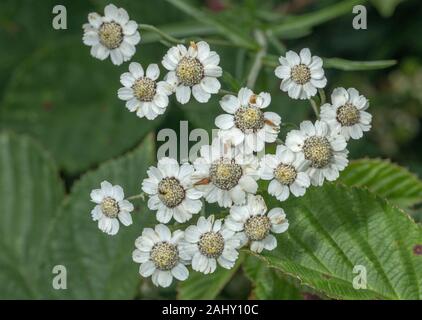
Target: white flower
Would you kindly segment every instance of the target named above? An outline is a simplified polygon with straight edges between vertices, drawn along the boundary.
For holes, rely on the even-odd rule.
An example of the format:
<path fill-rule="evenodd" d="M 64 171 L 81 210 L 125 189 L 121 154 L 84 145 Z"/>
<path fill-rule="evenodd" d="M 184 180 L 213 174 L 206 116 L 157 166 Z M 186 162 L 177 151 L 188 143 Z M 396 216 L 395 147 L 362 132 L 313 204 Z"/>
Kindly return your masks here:
<path fill-rule="evenodd" d="M 306 188 L 310 186 L 310 179 L 307 173 L 303 171 L 306 167 L 306 162 L 303 153 L 294 153 L 283 145 L 278 145 L 276 151 L 276 155 L 266 155 L 261 159 L 260 166 L 260 177 L 264 180 L 271 180 L 268 189 L 268 193 L 276 197 L 280 201 L 286 200 L 289 196 L 290 191 L 296 197 L 302 196 L 306 193 Z"/>
<path fill-rule="evenodd" d="M 145 228 L 140 236 L 135 242 L 136 249 L 133 252 L 132 257 L 134 261 L 141 264 L 139 271 L 140 275 L 144 277 L 152 276 L 152 281 L 154 285 L 164 287 L 170 286 L 174 277 L 182 282 L 189 277 L 189 272 L 185 265 L 187 263 L 181 259 L 180 250 L 180 241 L 184 235 L 183 231 L 177 230 L 172 234 L 167 226 L 160 224 L 155 226 L 155 230 L 151 228 Z"/>
<path fill-rule="evenodd" d="M 221 84 L 216 78 L 222 76 L 222 70 L 219 66 L 220 58 L 216 52 L 210 50 L 209 46 L 204 40 L 197 43 L 191 42 L 189 49 L 182 45 L 175 46 L 169 49 L 162 61 L 163 66 L 169 71 L 166 77 L 167 81 L 172 84 L 173 88 L 176 93 L 176 100 L 182 104 L 186 104 L 190 100 L 191 92 L 196 100 L 201 103 L 205 103 L 209 101 L 211 94 L 216 94 L 220 90 Z"/>
<path fill-rule="evenodd" d="M 258 176 L 257 170 L 258 166 L 257 158 L 252 154 L 247 155 L 241 153 L 239 149 L 223 144 L 221 140 L 216 137 L 211 146 L 207 145 L 201 147 L 200 152 L 200 157 L 196 159 L 194 163 L 195 171 L 192 177 L 195 187 L 203 193 L 207 202 L 212 203 L 218 202 L 219 206 L 229 208 L 233 203 L 237 204 L 241 204 L 245 203 L 247 194 L 251 193 L 255 194 L 258 188 L 257 180 Z"/>
<path fill-rule="evenodd" d="M 98 228 L 109 235 L 116 235 L 119 229 L 119 220 L 123 225 L 128 226 L 132 224 L 132 218 L 130 212 L 134 210 L 134 206 L 128 201 L 124 199 L 124 192 L 121 186 L 117 185 L 113 186 L 107 181 L 103 181 L 101 184 L 101 188 L 92 190 L 90 196 L 92 201 L 97 204 L 91 212 L 91 215 L 94 221 L 98 221 Z"/>
<path fill-rule="evenodd" d="M 132 62 L 129 66 L 129 71 L 122 74 L 120 78 L 120 81 L 124 87 L 120 88 L 118 91 L 118 97 L 122 100 L 126 101 L 126 107 L 130 112 L 135 112 L 139 118 L 145 117 L 149 120 L 153 120 L 159 115 L 164 113 L 169 103 L 168 97 L 171 93 L 171 87 L 167 82 L 163 81 L 157 82 L 160 72 L 159 68 L 157 64 L 150 64 L 147 68 L 145 73 L 144 70 L 140 64 L 136 62 Z"/>
<path fill-rule="evenodd" d="M 163 157 L 158 162 L 157 167 L 151 166 L 147 172 L 148 176 L 142 183 L 142 190 L 150 196 L 148 203 L 148 207 L 152 210 L 157 210 L 156 219 L 162 223 L 168 223 L 172 217 L 178 222 L 182 223 L 191 219 L 193 214 L 197 214 L 202 209 L 202 201 L 198 200 L 203 196 L 201 192 L 192 187 L 191 176 L 194 170 L 193 166 L 188 163 L 185 163 L 179 166 L 178 162 L 174 159 Z"/>
<path fill-rule="evenodd" d="M 301 50 L 299 55 L 292 51 L 288 51 L 285 57 L 280 56 L 279 61 L 282 64 L 275 69 L 275 75 L 282 80 L 280 87 L 282 91 L 287 92 L 290 97 L 294 99 L 308 99 L 317 94 L 317 88 L 323 88 L 326 86 L 327 82 L 322 66 L 323 62 L 321 58 L 317 56 L 311 56 L 311 52 L 307 47 Z"/>
<path fill-rule="evenodd" d="M 112 4 L 108 4 L 104 10 L 104 16 L 101 16 L 97 13 L 90 13 L 88 16 L 89 23 L 83 25 L 84 32 L 83 41 L 85 45 L 91 46 L 91 55 L 97 59 L 104 60 L 110 55 L 113 64 L 119 65 L 126 61 L 130 60 L 136 51 L 135 46 L 140 42 L 140 35 L 138 31 L 138 24 L 134 21 L 129 19 L 127 11 L 122 8 L 118 8 Z"/>
<path fill-rule="evenodd" d="M 286 142 L 286 146 L 294 152 L 298 152 L 302 153 L 309 166 L 307 172 L 311 179 L 311 183 L 316 186 L 322 185 L 324 180 L 333 181 L 337 179 L 339 175 L 339 171 L 341 171 L 348 165 L 347 154 L 348 156 L 347 144 L 345 138 L 337 132 L 329 129 L 329 127 L 324 121 L 316 121 L 314 125 L 309 121 L 305 121 L 300 124 L 300 130 L 292 130 L 287 135 Z"/>
<path fill-rule="evenodd" d="M 228 141 L 236 146 L 243 144 L 242 147 L 245 153 L 249 153 L 262 151 L 265 147 L 265 143 L 271 143 L 275 141 L 280 130 L 280 126 L 281 120 L 280 116 L 273 112 L 262 112 L 271 103 L 271 97 L 269 93 L 263 92 L 257 95 L 247 88 L 241 88 L 237 96 L 229 95 L 224 96 L 220 102 L 221 108 L 230 114 L 219 115 L 215 121 L 216 126 L 221 129 L 218 136 L 224 141 Z"/>
<path fill-rule="evenodd" d="M 369 131 L 371 127 L 372 115 L 365 111 L 369 106 L 368 100 L 355 89 L 351 88 L 347 89 L 343 88 L 337 88 L 332 92 L 331 99 L 331 104 L 324 104 L 321 108 L 321 119 L 328 123 L 332 130 L 338 130 L 347 140 L 351 139 L 359 139 L 363 136 L 363 132 Z"/>
<path fill-rule="evenodd" d="M 238 249 L 240 245 L 240 240 L 236 234 L 232 231 L 227 229 L 222 226 L 222 220 L 216 220 L 214 223 L 214 216 L 210 215 L 207 219 L 201 216 L 198 220 L 196 226 L 189 226 L 185 231 L 184 239 L 180 244 L 180 256 L 185 260 L 191 261 L 192 269 L 207 274 L 215 272 L 217 261 L 222 268 L 231 269 L 234 265 L 238 257 Z"/>
<path fill-rule="evenodd" d="M 284 210 L 280 208 L 273 208 L 267 214 L 267 209 L 264 200 L 261 196 L 257 196 L 249 195 L 247 205 L 241 206 L 233 206 L 230 210 L 230 214 L 225 222 L 225 227 L 235 232 L 239 232 L 239 236 L 241 239 L 241 246 L 249 242 L 251 251 L 260 253 L 263 249 L 272 250 L 277 247 L 277 240 L 270 232 L 270 231 L 277 234 L 285 232 L 289 226 Z"/>

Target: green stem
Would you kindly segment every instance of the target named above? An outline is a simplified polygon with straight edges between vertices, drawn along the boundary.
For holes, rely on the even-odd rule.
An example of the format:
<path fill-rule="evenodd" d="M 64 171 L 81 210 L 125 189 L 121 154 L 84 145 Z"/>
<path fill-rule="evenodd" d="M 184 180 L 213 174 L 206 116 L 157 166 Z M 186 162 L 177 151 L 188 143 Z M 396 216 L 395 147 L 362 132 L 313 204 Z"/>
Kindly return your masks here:
<path fill-rule="evenodd" d="M 272 30 L 268 30 L 266 33 L 269 43 L 277 50 L 279 54 L 285 54 L 287 50 L 285 46 L 271 31 Z"/>
<path fill-rule="evenodd" d="M 284 144 L 283 140 L 282 140 L 279 138 L 276 139 L 276 144 L 281 145 L 283 145 Z"/>
<path fill-rule="evenodd" d="M 139 24 L 139 29 L 156 33 L 164 40 L 167 42 L 175 44 L 185 44 L 186 42 L 185 40 L 181 40 L 174 37 L 164 32 L 156 27 L 152 25 L 146 24 Z"/>
<path fill-rule="evenodd" d="M 314 112 L 318 120 L 319 116 L 319 111 L 318 106 L 315 101 L 311 98 L 310 97 L 309 101 Z"/>
<path fill-rule="evenodd" d="M 234 92 L 228 90 L 220 89 L 218 93 L 218 94 L 223 95 L 232 95 L 236 96 L 238 95 Z"/>
<path fill-rule="evenodd" d="M 318 90 L 320 97 L 320 104 L 321 106 L 325 104 L 326 102 L 326 95 L 324 89 L 318 89 Z"/>
<path fill-rule="evenodd" d="M 253 90 L 254 87 L 258 76 L 260 71 L 262 67 L 263 59 L 266 55 L 267 51 L 267 40 L 264 34 L 261 30 L 257 30 L 254 32 L 254 36 L 257 42 L 260 46 L 260 48 L 255 57 L 254 63 L 253 64 L 250 70 L 247 81 L 247 87 Z"/>
<path fill-rule="evenodd" d="M 145 193 L 139 193 L 141 194 L 134 195 L 127 198 L 125 199 L 127 200 L 131 201 L 130 200 L 142 199 L 140 200 L 145 201 Z"/>

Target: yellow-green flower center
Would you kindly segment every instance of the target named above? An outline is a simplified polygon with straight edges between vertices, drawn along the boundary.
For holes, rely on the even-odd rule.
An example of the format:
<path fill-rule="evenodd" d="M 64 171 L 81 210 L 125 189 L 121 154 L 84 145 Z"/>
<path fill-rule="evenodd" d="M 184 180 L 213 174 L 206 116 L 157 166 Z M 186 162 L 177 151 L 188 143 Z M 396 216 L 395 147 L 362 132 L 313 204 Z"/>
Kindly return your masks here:
<path fill-rule="evenodd" d="M 291 72 L 291 76 L 292 80 L 298 84 L 302 85 L 310 81 L 311 77 L 311 72 L 308 66 L 307 66 L 303 64 L 300 64 L 293 67 L 292 66 Z"/>
<path fill-rule="evenodd" d="M 274 170 L 274 176 L 278 182 L 279 182 L 284 185 L 288 185 L 292 184 L 295 180 L 297 176 L 297 172 L 293 165 L 288 165 L 280 163 Z"/>
<path fill-rule="evenodd" d="M 201 62 L 197 58 L 183 57 L 179 62 L 176 69 L 176 74 L 178 78 L 182 85 L 187 86 L 193 86 L 200 83 L 204 76 L 204 68 Z"/>
<path fill-rule="evenodd" d="M 143 78 L 137 79 L 133 85 L 132 87 L 134 95 L 137 99 L 144 102 L 148 102 L 152 101 L 156 93 L 156 82 L 148 78 L 144 77 Z"/>
<path fill-rule="evenodd" d="M 222 253 L 224 249 L 224 239 L 222 235 L 218 232 L 209 232 L 202 234 L 198 243 L 198 247 L 200 252 L 209 258 L 218 258 Z"/>
<path fill-rule="evenodd" d="M 358 123 L 360 119 L 360 113 L 358 109 L 352 104 L 350 103 L 346 103 L 345 105 L 341 106 L 337 109 L 337 121 L 343 126 L 352 126 Z"/>
<path fill-rule="evenodd" d="M 118 202 L 114 199 L 110 197 L 105 197 L 107 198 L 104 198 L 100 205 L 102 213 L 110 218 L 116 218 L 119 212 L 119 207 Z"/>
<path fill-rule="evenodd" d="M 258 241 L 262 240 L 268 235 L 271 228 L 271 224 L 270 219 L 266 216 L 262 215 L 259 215 L 251 217 L 245 222 L 244 229 L 246 234 L 250 240 L 254 241 Z"/>
<path fill-rule="evenodd" d="M 100 26 L 99 31 L 99 35 L 100 43 L 102 44 L 109 49 L 115 49 L 115 48 L 119 47 L 123 40 L 123 30 L 119 23 L 113 22 L 105 22 Z"/>
<path fill-rule="evenodd" d="M 151 251 L 150 256 L 151 261 L 154 263 L 157 269 L 165 271 L 170 270 L 176 266 L 179 260 L 178 256 L 179 256 L 178 250 L 176 246 L 167 242 L 159 242 L 154 245 Z"/>
<path fill-rule="evenodd" d="M 236 111 L 234 117 L 235 126 L 244 132 L 253 131 L 261 130 L 264 126 L 265 118 L 264 120 L 264 115 L 260 108 L 254 107 L 241 107 Z"/>
<path fill-rule="evenodd" d="M 210 171 L 210 178 L 213 184 L 219 188 L 223 190 L 229 190 L 237 185 L 242 175 L 242 170 L 241 166 L 232 161 L 226 159 L 222 159 L 215 162 L 211 164 Z"/>
<path fill-rule="evenodd" d="M 323 137 L 313 136 L 306 139 L 304 143 L 303 151 L 304 151 L 305 158 L 311 162 L 311 167 L 318 168 L 320 169 L 326 167 L 330 162 L 333 156 L 333 151 L 329 142 L 327 138 Z"/>
<path fill-rule="evenodd" d="M 185 196 L 185 191 L 183 187 L 177 179 L 173 177 L 166 177 L 161 180 L 158 185 L 158 196 L 161 201 L 169 208 L 173 208 L 177 206 L 184 200 Z"/>

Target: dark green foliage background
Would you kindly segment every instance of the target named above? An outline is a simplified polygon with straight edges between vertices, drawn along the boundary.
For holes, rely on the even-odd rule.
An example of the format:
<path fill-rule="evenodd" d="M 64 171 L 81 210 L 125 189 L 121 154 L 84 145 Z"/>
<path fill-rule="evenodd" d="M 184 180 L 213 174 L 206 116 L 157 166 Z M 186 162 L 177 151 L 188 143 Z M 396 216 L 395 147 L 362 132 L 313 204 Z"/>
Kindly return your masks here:
<path fill-rule="evenodd" d="M 118 0 L 112 2 L 126 9 L 136 22 L 158 26 L 177 37 L 189 39 L 200 34 L 206 39 L 230 41 L 245 47 L 253 46 L 252 30 L 256 28 L 275 29 L 274 33 L 287 49 L 297 50 L 308 46 L 318 56 L 360 61 L 396 59 L 398 63 L 394 66 L 377 70 L 346 71 L 327 67 L 328 93 L 337 86 L 354 87 L 370 98 L 374 121 L 372 131 L 359 141 L 350 143 L 351 159 L 370 158 L 378 160 L 356 160 L 342 176 L 341 182 L 361 189 L 327 186 L 318 191 L 313 188 L 305 198 L 286 202 L 293 216 L 291 232 L 279 241 L 285 250 L 266 254 L 263 261 L 244 251 L 236 268 L 205 277 L 192 272 L 192 280 L 168 289 L 157 289 L 148 281 L 141 281 L 131 257 L 134 239 L 140 234 L 143 227 L 154 223 L 154 216 L 138 202 L 136 223 L 113 239 L 100 233 L 90 218 L 89 192 L 105 179 L 123 185 L 130 195 L 138 192 L 147 167 L 155 162 L 155 134 L 164 127 L 179 130 L 179 121 L 188 119 L 190 128 L 214 129 L 213 119 L 221 113 L 217 95 L 207 104 L 190 103 L 185 106 L 178 105 L 173 96 L 166 113 L 154 121 L 138 118 L 126 110 L 117 96 L 120 74 L 126 71 L 128 64 L 116 67 L 108 60 L 102 62 L 91 57 L 88 48 L 82 44 L 82 25 L 91 11 L 102 12 L 107 0 L 66 0 L 59 2 L 67 8 L 68 30 L 54 30 L 51 25 L 55 0 L 8 0 L 0 2 L 0 252 L 0 298 L 177 298 L 300 299 L 310 297 L 358 299 L 392 298 L 413 299 L 422 297 L 422 257 L 411 254 L 412 245 L 421 244 L 422 184 L 417 175 L 422 175 L 421 123 L 422 113 L 422 42 L 418 40 L 422 30 L 422 3 L 417 0 L 334 1 L 295 0 L 290 1 L 252 0 L 140 1 Z M 344 207 L 353 206 L 353 201 L 362 201 L 362 209 L 355 205 L 350 211 L 358 214 L 367 207 L 373 208 L 373 215 L 355 217 L 358 222 L 379 223 L 382 232 L 392 232 L 391 243 L 400 243 L 395 253 L 406 276 L 390 279 L 388 274 L 379 276 L 386 260 L 382 253 L 371 247 L 375 240 L 370 236 L 360 242 L 358 233 L 369 226 L 348 230 L 360 249 L 352 252 L 343 236 L 336 238 L 338 227 L 334 221 L 327 226 L 333 228 L 333 238 L 314 219 L 334 219 L 336 212 L 354 226 L 340 203 L 308 213 L 307 209 L 315 198 L 329 200 L 331 195 L 341 195 L 344 190 Z M 289 126 L 282 129 L 282 135 L 303 120 L 316 118 L 307 102 L 291 100 L 278 89 L 279 83 L 270 67 L 263 67 L 256 84 L 256 91 L 269 91 L 272 95 L 271 111 L 278 112 Z M 249 49 L 220 45 L 211 45 L 221 55 L 221 65 L 227 73 L 222 80 L 223 88 L 235 91 L 245 83 L 254 55 Z M 374 272 L 370 290 L 361 292 L 352 289 L 348 263 L 363 257 L 371 261 Z M 146 65 L 160 62 L 167 49 L 157 41 L 156 35 L 145 32 L 133 60 Z M 60 293 L 51 289 L 52 265 L 63 264 L 69 267 L 69 290 Z M 350 4 L 365 4 L 368 10 L 368 30 L 353 30 Z M 171 2 L 185 3 L 194 11 L 188 14 L 173 6 Z M 323 246 L 310 253 L 308 244 L 315 241 Z M 303 230 L 311 230 L 315 239 L 306 238 Z M 275 57 L 279 52 L 271 45 L 268 52 Z M 336 257 L 343 249 L 347 253 L 338 262 Z M 322 261 L 328 255 L 333 255 L 331 261 Z M 301 226 L 302 220 L 309 220 L 309 225 Z M 409 213 L 416 223 L 406 217 Z M 403 230 L 409 230 L 408 238 Z"/>

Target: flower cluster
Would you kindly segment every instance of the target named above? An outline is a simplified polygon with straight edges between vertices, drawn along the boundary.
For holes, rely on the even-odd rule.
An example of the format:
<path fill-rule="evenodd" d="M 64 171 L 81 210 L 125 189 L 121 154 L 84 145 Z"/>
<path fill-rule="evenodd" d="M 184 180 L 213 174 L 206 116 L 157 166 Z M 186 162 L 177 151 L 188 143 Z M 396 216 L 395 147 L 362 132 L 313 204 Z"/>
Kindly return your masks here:
<path fill-rule="evenodd" d="M 207 274 L 214 272 L 218 266 L 229 269 L 234 266 L 239 255 L 239 249 L 245 246 L 258 253 L 276 248 L 278 239 L 273 235 L 285 232 L 289 225 L 283 208 L 268 209 L 263 197 L 258 194 L 258 179 L 269 181 L 267 193 L 280 201 L 286 201 L 291 196 L 302 197 L 310 185 L 321 186 L 325 180 L 334 182 L 348 163 L 347 143 L 351 139 L 360 139 L 371 127 L 371 115 L 367 112 L 368 100 L 355 89 L 336 88 L 331 94 L 331 103 L 322 104 L 319 119 L 314 122 L 304 120 L 297 129 L 289 131 L 283 144 L 278 138 L 282 122 L 279 114 L 264 110 L 271 105 L 271 96 L 268 92 L 255 93 L 247 87 L 240 89 L 237 95 L 229 94 L 221 98 L 220 105 L 224 112 L 215 119 L 219 134 L 210 144 L 201 147 L 199 157 L 192 163 L 182 163 L 166 157 L 159 159 L 157 165 L 149 168 L 141 189 L 148 197 L 147 207 L 156 213 L 157 224 L 154 229 L 146 227 L 135 243 L 136 248 L 133 252 L 133 260 L 140 264 L 139 273 L 144 277 L 151 277 L 156 286 L 168 287 L 174 278 L 183 281 L 189 277 L 188 264 L 193 270 Z M 164 113 L 169 103 L 169 97 L 174 93 L 178 102 L 185 105 L 192 96 L 200 103 L 205 103 L 221 89 L 218 79 L 222 74 L 219 55 L 204 41 L 190 43 L 189 47 L 179 44 L 169 49 L 161 63 L 168 72 L 164 79 L 158 82 L 160 71 L 157 64 L 151 64 L 145 69 L 137 62 L 129 63 L 129 71 L 121 75 L 122 88 L 118 90 L 118 97 L 126 102 L 126 107 L 139 116 L 151 120 Z M 104 17 L 94 14 L 89 15 L 89 25 L 85 26 L 84 43 L 93 46 L 91 54 L 103 60 L 109 53 L 114 64 L 118 64 L 131 58 L 134 53 L 134 46 L 140 39 L 137 29 L 129 19 L 125 10 L 108 5 Z M 327 85 L 322 58 L 311 55 L 310 49 L 302 49 L 299 54 L 291 51 L 279 59 L 281 65 L 275 69 L 275 75 L 282 79 L 280 89 L 294 99 L 310 99 Z M 97 204 L 92 211 L 92 218 L 98 221 L 99 229 L 111 235 L 117 234 L 120 222 L 126 226 L 132 223 L 130 212 L 135 208 L 124 196 L 122 188 L 103 181 L 100 188 L 91 192 L 91 200 Z M 218 205 L 229 213 L 225 216 L 205 215 L 205 202 Z M 165 225 L 173 220 L 178 223 L 189 223 L 197 214 L 198 220 L 183 230 L 172 231 Z M 278 142 L 275 154 L 263 154 L 266 144 Z"/>

